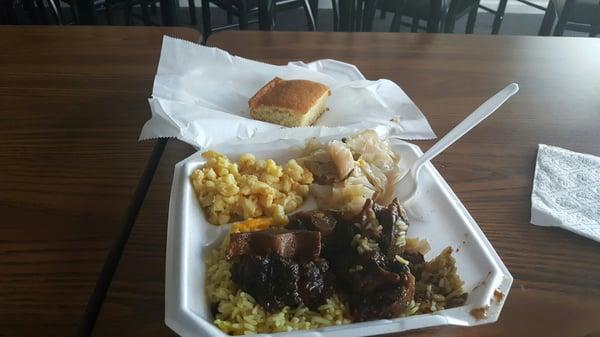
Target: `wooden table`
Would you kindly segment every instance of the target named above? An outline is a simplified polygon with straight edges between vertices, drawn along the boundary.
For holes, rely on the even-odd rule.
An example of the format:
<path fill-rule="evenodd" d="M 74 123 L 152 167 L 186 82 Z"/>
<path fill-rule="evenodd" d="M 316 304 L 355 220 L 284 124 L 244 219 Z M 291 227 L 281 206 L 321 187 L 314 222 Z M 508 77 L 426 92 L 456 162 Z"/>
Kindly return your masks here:
<path fill-rule="evenodd" d="M 600 75 L 600 41 L 588 39 L 493 36 L 436 35 L 388 33 L 304 33 L 227 32 L 214 35 L 208 43 L 241 56 L 278 64 L 294 60 L 310 61 L 321 58 L 332 58 L 356 64 L 368 78 L 388 78 L 397 82 L 426 114 L 436 132 L 441 136 L 488 97 L 513 80 L 521 85 L 521 91 L 493 116 L 433 162 L 479 224 L 516 279 L 498 323 L 473 328 L 445 327 L 406 333 L 410 336 L 593 336 L 600 334 L 600 247 L 594 242 L 557 228 L 543 228 L 530 225 L 530 196 L 537 143 L 546 143 L 584 152 L 600 155 Z M 175 335 L 164 324 L 164 268 L 168 199 L 174 164 L 193 152 L 188 145 L 170 141 L 163 157 L 96 324 L 94 336 L 138 335 L 149 336 L 166 336 Z M 433 142 L 417 142 L 426 150 Z"/>
<path fill-rule="evenodd" d="M 154 142 L 137 142 L 143 122 L 150 117 L 147 99 L 151 92 L 163 35 L 168 34 L 194 41 L 199 40 L 199 33 L 189 29 L 102 27 L 20 27 L 1 26 L 0 31 L 0 234 L 0 336 L 72 336 L 76 333 L 103 269 L 109 255 L 114 256 L 115 241 L 120 237 L 127 222 L 132 220 L 128 210 L 144 194 L 136 193 L 136 186 L 145 179 L 142 174 L 152 154 Z"/>

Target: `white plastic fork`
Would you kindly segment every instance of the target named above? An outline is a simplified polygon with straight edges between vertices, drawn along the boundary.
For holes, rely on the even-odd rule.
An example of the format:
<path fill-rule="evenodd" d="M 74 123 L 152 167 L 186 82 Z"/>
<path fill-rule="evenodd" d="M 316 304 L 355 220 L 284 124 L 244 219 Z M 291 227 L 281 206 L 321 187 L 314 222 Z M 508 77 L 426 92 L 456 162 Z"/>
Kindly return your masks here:
<path fill-rule="evenodd" d="M 520 89 L 516 83 L 512 83 L 486 101 L 436 143 L 426 152 L 422 156 L 418 158 L 407 173 L 396 182 L 396 196 L 400 202 L 404 202 L 408 200 L 415 194 L 418 185 L 417 181 L 420 170 L 423 166 L 455 142 L 498 109 L 504 103 Z"/>

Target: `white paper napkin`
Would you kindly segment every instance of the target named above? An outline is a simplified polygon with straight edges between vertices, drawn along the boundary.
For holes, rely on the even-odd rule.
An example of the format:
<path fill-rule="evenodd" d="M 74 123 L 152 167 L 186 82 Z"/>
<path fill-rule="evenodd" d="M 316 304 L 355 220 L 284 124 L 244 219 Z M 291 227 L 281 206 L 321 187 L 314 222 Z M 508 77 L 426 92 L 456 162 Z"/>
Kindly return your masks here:
<path fill-rule="evenodd" d="M 600 242 L 600 158 L 592 155 L 579 153 L 556 147 L 540 144 L 538 150 L 532 194 L 532 200 L 531 223 L 535 225 L 560 227 Z"/>
<path fill-rule="evenodd" d="M 163 137 L 176 137 L 198 148 L 204 148 L 239 142 L 250 143 L 260 143 L 274 139 L 305 138 L 352 132 L 370 128 L 386 128 L 390 136 L 405 139 L 429 139 L 436 138 L 425 116 L 400 87 L 392 81 L 383 79 L 372 81 L 367 80 L 354 65 L 332 60 L 319 60 L 311 63 L 295 62 L 280 66 L 263 63 L 231 55 L 223 50 L 203 46 L 165 36 L 150 102 L 153 117 L 145 124 L 139 140 Z M 255 120 L 249 116 L 247 100 L 261 87 L 276 76 L 286 79 L 306 79 L 320 82 L 329 86 L 332 93 L 328 101 L 329 110 L 321 116 L 314 127 L 297 130 Z"/>

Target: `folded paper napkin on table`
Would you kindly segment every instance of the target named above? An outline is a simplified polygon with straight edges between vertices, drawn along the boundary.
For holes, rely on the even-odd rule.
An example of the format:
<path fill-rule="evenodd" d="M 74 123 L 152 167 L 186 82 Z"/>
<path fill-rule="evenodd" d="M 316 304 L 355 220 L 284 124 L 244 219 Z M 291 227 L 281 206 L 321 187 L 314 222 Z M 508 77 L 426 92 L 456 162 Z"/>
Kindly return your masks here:
<path fill-rule="evenodd" d="M 532 193 L 532 200 L 531 223 L 535 225 L 560 227 L 600 242 L 600 158 L 592 155 L 579 153 L 556 147 L 539 144 Z"/>

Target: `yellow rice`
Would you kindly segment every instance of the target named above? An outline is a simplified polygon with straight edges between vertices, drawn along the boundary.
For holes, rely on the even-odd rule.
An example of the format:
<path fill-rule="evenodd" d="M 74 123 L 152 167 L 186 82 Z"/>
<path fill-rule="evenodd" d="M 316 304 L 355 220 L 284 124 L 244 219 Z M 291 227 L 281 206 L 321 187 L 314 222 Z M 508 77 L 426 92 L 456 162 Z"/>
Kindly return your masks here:
<path fill-rule="evenodd" d="M 243 335 L 261 333 L 283 332 L 297 330 L 311 329 L 335 325 L 347 324 L 352 322 L 348 305 L 337 294 L 327 299 L 326 303 L 318 308 L 318 312 L 312 311 L 303 306 L 294 309 L 287 307 L 276 313 L 268 313 L 257 303 L 251 295 L 238 289 L 231 278 L 231 264 L 225 260 L 225 250 L 229 241 L 227 236 L 221 246 L 208 253 L 206 260 L 207 270 L 206 289 L 210 303 L 218 303 L 218 309 L 213 323 L 221 330 L 231 335 Z M 412 301 L 407 310 L 401 317 L 443 310 L 447 305 L 446 301 L 462 294 L 462 281 L 457 275 L 455 261 L 451 255 L 452 249 L 448 247 L 436 258 L 422 266 L 420 272 L 422 279 L 418 279 L 416 285 L 419 302 Z"/>
<path fill-rule="evenodd" d="M 225 242 L 218 248 L 209 253 L 206 260 L 207 268 L 207 283 L 206 288 L 210 303 L 220 303 L 213 323 L 223 331 L 232 335 L 240 335 L 258 333 L 282 332 L 294 330 L 310 329 L 334 325 L 347 324 L 351 322 L 348 306 L 336 295 L 327 299 L 326 303 L 318 308 L 318 312 L 312 311 L 303 306 L 294 309 L 287 307 L 276 313 L 268 313 L 257 303 L 251 295 L 237 289 L 231 278 L 231 264 L 225 260 L 224 255 L 227 242 Z"/>

